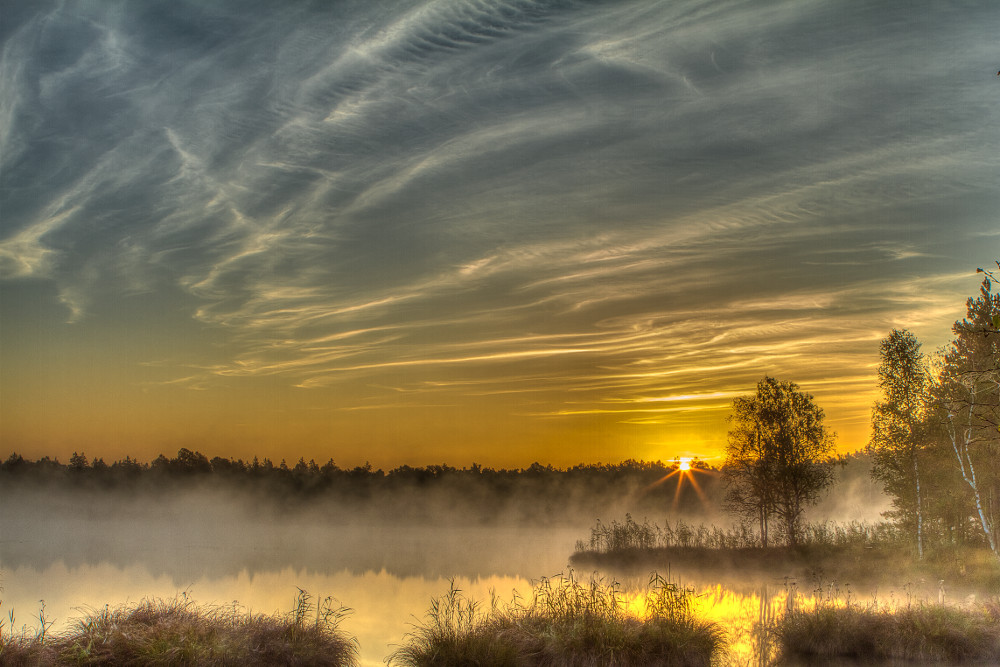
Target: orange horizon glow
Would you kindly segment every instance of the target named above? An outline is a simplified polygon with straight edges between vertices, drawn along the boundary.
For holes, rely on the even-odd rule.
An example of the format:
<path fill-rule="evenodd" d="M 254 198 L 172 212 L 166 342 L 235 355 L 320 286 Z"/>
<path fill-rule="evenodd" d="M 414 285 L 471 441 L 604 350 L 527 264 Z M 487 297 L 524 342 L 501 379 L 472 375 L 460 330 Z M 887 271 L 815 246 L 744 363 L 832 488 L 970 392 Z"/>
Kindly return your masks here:
<path fill-rule="evenodd" d="M 979 55 L 996 10 L 986 5 L 923 22 L 903 11 L 838 13 L 838 22 L 802 20 L 795 2 L 752 13 L 741 2 L 682 17 L 672 3 L 653 3 L 639 15 L 630 3 L 545 6 L 540 24 L 502 2 L 477 3 L 471 19 L 459 3 L 317 3 L 280 19 L 229 0 L 179 5 L 176 25 L 156 12 L 111 11 L 109 3 L 26 3 L 13 19 L 4 62 L 29 64 L 0 70 L 5 103 L 0 126 L 0 455 L 153 459 L 185 448 L 220 457 L 334 461 L 341 465 L 555 465 L 721 455 L 732 402 L 766 376 L 795 383 L 823 409 L 839 453 L 858 451 L 868 443 L 881 339 L 896 327 L 914 332 L 928 353 L 946 344 L 981 282 L 974 269 L 996 261 L 995 180 L 982 172 L 1000 152 Z M 503 29 L 504 40 L 484 39 L 468 20 Z M 927 62 L 948 62 L 948 68 L 912 68 L 913 44 Z M 754 57 L 719 44 L 760 44 L 765 56 Z M 209 20 L 218 30 L 177 30 Z M 905 115 L 908 132 L 890 132 Z M 816 100 L 838 99 L 837 112 Z"/>

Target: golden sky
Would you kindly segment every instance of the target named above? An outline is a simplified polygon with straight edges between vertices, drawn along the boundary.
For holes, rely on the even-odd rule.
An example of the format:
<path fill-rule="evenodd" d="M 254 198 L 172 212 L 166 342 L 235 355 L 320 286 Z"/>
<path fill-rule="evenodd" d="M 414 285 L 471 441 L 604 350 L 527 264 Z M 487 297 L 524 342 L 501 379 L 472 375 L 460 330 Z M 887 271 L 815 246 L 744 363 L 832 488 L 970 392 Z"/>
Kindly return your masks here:
<path fill-rule="evenodd" d="M 1000 7 L 842 5 L 825 2 L 482 3 L 445 0 L 251 7 L 240 3 L 27 3 L 4 14 L 0 75 L 0 454 L 153 458 L 186 446 L 211 456 L 334 459 L 339 465 L 470 464 L 517 466 L 719 455 L 730 404 L 766 374 L 797 383 L 823 406 L 842 452 L 861 448 L 867 440 L 879 340 L 895 327 L 909 327 L 934 352 L 979 286 L 975 271 L 1000 256 L 1000 150 L 994 31 Z"/>

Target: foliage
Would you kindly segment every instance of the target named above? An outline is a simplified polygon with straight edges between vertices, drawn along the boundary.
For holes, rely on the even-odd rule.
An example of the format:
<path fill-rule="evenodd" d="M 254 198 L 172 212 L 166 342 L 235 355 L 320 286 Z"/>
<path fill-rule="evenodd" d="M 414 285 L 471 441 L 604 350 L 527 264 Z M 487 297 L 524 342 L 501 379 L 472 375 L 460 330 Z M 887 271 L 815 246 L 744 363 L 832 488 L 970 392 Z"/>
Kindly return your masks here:
<path fill-rule="evenodd" d="M 787 542 L 794 545 L 799 538 L 802 514 L 807 505 L 816 501 L 821 491 L 833 482 L 833 438 L 823 425 L 823 411 L 815 404 L 811 395 L 799 391 L 797 384 L 766 377 L 758 382 L 756 394 L 751 397 L 740 397 L 734 400 L 723 471 L 728 487 L 726 501 L 728 508 L 735 513 L 758 523 L 762 542 L 766 546 L 769 540 L 769 524 L 772 517 L 778 518 Z"/>
<path fill-rule="evenodd" d="M 990 548 L 1000 559 L 1000 545 L 996 533 L 1000 511 L 1000 329 L 1000 294 L 992 294 L 992 286 L 996 278 L 991 271 L 985 276 L 978 297 L 967 300 L 967 317 L 952 327 L 956 337 L 946 353 L 936 389 L 937 406 L 939 410 L 938 422 L 945 434 L 945 445 L 951 448 L 960 481 L 971 494 L 974 515 Z"/>
<path fill-rule="evenodd" d="M 944 554 L 983 544 L 1000 560 L 1000 544 L 996 532 L 1000 518 L 1000 325 L 1000 295 L 992 292 L 996 277 L 992 271 L 979 271 L 985 274 L 978 296 L 967 300 L 967 316 L 953 325 L 954 340 L 942 353 L 933 376 L 923 369 L 918 341 L 908 332 L 894 331 L 882 344 L 883 363 L 878 372 L 885 397 L 873 410 L 872 475 L 883 482 L 886 490 L 894 499 L 895 511 L 892 515 L 903 529 L 916 538 L 919 555 L 926 549 Z"/>
<path fill-rule="evenodd" d="M 872 476 L 883 484 L 885 491 L 892 497 L 897 516 L 916 536 L 918 555 L 923 555 L 923 521 L 920 460 L 922 450 L 926 448 L 927 434 L 924 426 L 929 404 L 931 379 L 920 350 L 920 343 L 910 331 L 894 329 L 880 344 L 881 363 L 878 369 L 879 384 L 885 400 L 876 402 L 872 412 L 872 436 L 869 446 L 873 459 Z"/>

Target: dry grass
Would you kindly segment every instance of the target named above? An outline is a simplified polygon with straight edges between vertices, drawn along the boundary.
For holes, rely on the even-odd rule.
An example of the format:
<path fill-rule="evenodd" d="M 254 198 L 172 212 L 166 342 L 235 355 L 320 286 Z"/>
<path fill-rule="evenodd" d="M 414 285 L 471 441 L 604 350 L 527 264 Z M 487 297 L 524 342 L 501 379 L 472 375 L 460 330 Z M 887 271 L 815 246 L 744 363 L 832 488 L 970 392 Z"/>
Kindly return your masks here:
<path fill-rule="evenodd" d="M 516 599 L 508 604 L 499 604 L 495 597 L 488 611 L 482 611 L 478 602 L 466 598 L 453 586 L 445 596 L 433 602 L 425 623 L 409 635 L 409 642 L 390 656 L 390 664 L 409 666 L 438 665 L 603 665 L 612 666 L 643 665 L 708 666 L 724 647 L 723 633 L 717 625 L 694 618 L 691 606 L 692 593 L 654 574 L 646 591 L 645 615 L 641 618 L 627 611 L 623 594 L 617 584 L 593 580 L 585 584 L 570 576 L 540 580 L 528 602 Z"/>
<path fill-rule="evenodd" d="M 285 616 L 251 614 L 236 607 L 198 607 L 185 595 L 169 600 L 147 600 L 132 606 L 91 611 L 65 633 L 50 634 L 43 618 L 40 630 L 35 636 L 7 632 L 0 640 L 0 663 L 7 665 L 203 665 L 221 666 L 253 664 L 339 666 L 356 664 L 357 644 L 338 630 L 338 623 L 349 610 L 335 605 L 331 597 L 315 602 L 307 593 L 300 590 L 295 609 Z"/>
<path fill-rule="evenodd" d="M 629 574 L 643 573 L 667 563 L 688 573 L 706 579 L 738 569 L 746 578 L 788 576 L 804 580 L 823 578 L 886 587 L 898 586 L 907 581 L 946 579 L 953 588 L 969 591 L 1000 591 L 1000 563 L 988 549 L 979 545 L 952 546 L 931 551 L 920 560 L 903 532 L 890 523 L 808 523 L 797 546 L 759 546 L 759 536 L 744 527 L 724 529 L 714 526 L 695 526 L 678 521 L 663 528 L 645 521 L 640 524 L 627 514 L 624 522 L 597 523 L 587 541 L 578 541 L 570 561 L 575 567 Z"/>
<path fill-rule="evenodd" d="M 662 527 L 646 520 L 639 524 L 629 513 L 623 522 L 613 520 L 609 525 L 598 521 L 591 531 L 588 541 L 579 540 L 576 545 L 576 552 L 582 554 L 605 554 L 636 550 L 671 549 L 694 549 L 714 551 L 740 551 L 762 548 L 760 536 L 750 527 L 741 525 L 724 529 L 718 526 L 694 525 L 677 519 L 672 525 L 669 521 Z M 878 545 L 898 550 L 906 545 L 905 536 L 899 528 L 887 522 L 872 523 L 856 521 L 841 523 L 826 521 L 804 524 L 797 550 L 838 549 L 849 548 L 864 550 Z"/>
<path fill-rule="evenodd" d="M 828 602 L 817 605 L 814 609 L 788 612 L 775 626 L 774 633 L 780 655 L 785 659 L 842 658 L 872 660 L 901 660 L 956 663 L 974 662 L 1000 663 L 1000 603 L 994 602 L 966 609 L 937 604 L 910 604 L 898 608 L 880 607 L 877 603 L 836 605 Z"/>

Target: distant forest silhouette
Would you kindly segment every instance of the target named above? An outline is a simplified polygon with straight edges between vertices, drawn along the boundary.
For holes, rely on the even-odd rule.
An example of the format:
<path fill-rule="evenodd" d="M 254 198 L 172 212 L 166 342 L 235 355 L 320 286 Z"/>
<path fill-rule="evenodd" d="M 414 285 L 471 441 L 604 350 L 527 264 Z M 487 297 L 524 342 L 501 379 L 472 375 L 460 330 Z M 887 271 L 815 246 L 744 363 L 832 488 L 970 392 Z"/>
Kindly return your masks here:
<path fill-rule="evenodd" d="M 535 462 L 524 468 L 494 468 L 475 464 L 460 468 L 447 465 L 401 466 L 385 471 L 369 464 L 342 469 L 332 459 L 321 465 L 301 458 L 293 465 L 258 457 L 248 460 L 208 456 L 182 447 L 173 459 L 162 455 L 146 464 L 128 456 L 109 464 L 100 458 L 89 460 L 84 453 L 75 453 L 66 464 L 46 456 L 34 461 L 12 453 L 0 466 L 0 487 L 10 492 L 26 487 L 85 492 L 165 496 L 193 489 L 229 490 L 263 509 L 280 510 L 301 507 L 356 510 L 397 520 L 428 519 L 461 515 L 465 521 L 481 522 L 504 518 L 535 523 L 559 523 L 574 517 L 613 519 L 629 511 L 640 517 L 686 516 L 708 519 L 721 513 L 725 488 L 720 470 L 697 458 L 689 462 L 693 471 L 678 474 L 680 462 L 626 460 L 620 463 L 583 463 L 563 469 Z M 870 465 L 862 454 L 841 457 L 848 476 L 866 478 Z"/>
<path fill-rule="evenodd" d="M 494 468 L 475 464 L 460 468 L 442 464 L 419 467 L 404 465 L 385 471 L 370 464 L 342 469 L 331 459 L 322 464 L 300 458 L 293 466 L 266 458 L 208 458 L 205 454 L 182 447 L 174 458 L 161 455 L 147 464 L 127 456 L 108 465 L 102 458 L 88 459 L 84 453 L 74 453 L 66 464 L 47 456 L 34 461 L 13 453 L 0 466 L 0 479 L 10 490 L 21 485 L 67 489 L 165 494 L 192 488 L 223 488 L 245 493 L 261 503 L 285 507 L 300 505 L 326 505 L 339 502 L 391 507 L 405 515 L 431 512 L 426 506 L 436 500 L 455 499 L 475 517 L 485 521 L 516 508 L 517 518 L 559 517 L 571 510 L 592 512 L 591 516 L 611 516 L 610 511 L 632 511 L 658 516 L 671 512 L 702 515 L 717 509 L 723 492 L 716 469 L 697 459 L 690 462 L 702 493 L 697 493 L 688 476 L 677 476 L 679 460 L 666 463 L 631 460 L 610 464 L 582 464 L 562 469 L 536 462 L 524 468 Z M 412 499 L 412 507 L 403 500 Z"/>
<path fill-rule="evenodd" d="M 680 459 L 665 464 L 660 460 L 649 462 L 630 459 L 617 464 L 583 463 L 563 469 L 535 462 L 525 468 L 493 468 L 474 463 L 468 467 L 458 468 L 446 464 L 415 467 L 404 465 L 385 471 L 370 464 L 349 468 L 340 468 L 332 458 L 322 465 L 301 458 L 291 467 L 283 459 L 276 465 L 269 457 L 251 459 L 215 457 L 210 459 L 201 452 L 181 448 L 173 459 L 161 454 L 151 462 L 143 463 L 129 456 L 108 465 L 101 457 L 90 461 L 84 453 L 74 453 L 67 463 L 45 456 L 33 461 L 13 452 L 0 466 L 0 475 L 45 480 L 89 481 L 112 484 L 169 479 L 175 480 L 192 479 L 211 475 L 232 480 L 272 481 L 289 488 L 304 491 L 321 490 L 335 483 L 357 481 L 392 484 L 397 481 L 422 484 L 449 478 L 467 478 L 501 480 L 552 478 L 580 479 L 597 478 L 613 482 L 623 478 L 641 478 L 650 484 L 679 469 Z M 716 472 L 715 468 L 699 459 L 689 461 L 691 468 Z"/>

